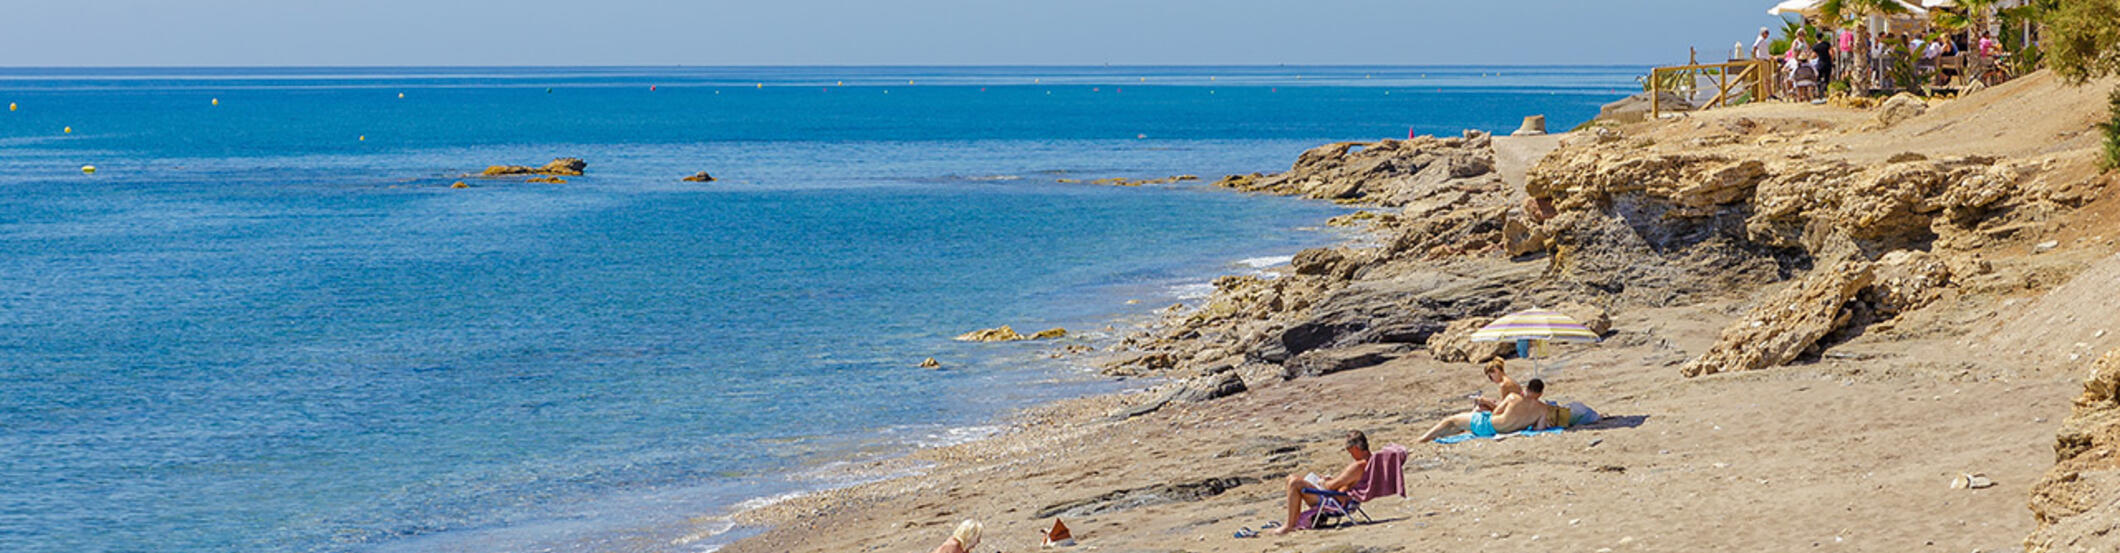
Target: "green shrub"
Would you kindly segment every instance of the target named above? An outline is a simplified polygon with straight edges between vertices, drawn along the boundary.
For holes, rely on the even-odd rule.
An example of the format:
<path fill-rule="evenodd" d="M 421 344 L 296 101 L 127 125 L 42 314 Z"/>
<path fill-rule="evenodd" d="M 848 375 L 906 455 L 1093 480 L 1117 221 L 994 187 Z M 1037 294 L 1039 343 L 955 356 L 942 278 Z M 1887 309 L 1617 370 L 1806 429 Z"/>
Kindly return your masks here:
<path fill-rule="evenodd" d="M 2104 159 L 2102 165 L 2106 170 L 2120 169 L 2120 87 L 2109 93 L 2109 120 L 2099 125 L 2104 135 Z"/>
<path fill-rule="evenodd" d="M 2077 83 L 2107 75 L 2120 74 L 2120 0 L 2061 0 L 2044 18 L 2047 23 L 2044 55 L 2049 67 L 2068 81 Z"/>

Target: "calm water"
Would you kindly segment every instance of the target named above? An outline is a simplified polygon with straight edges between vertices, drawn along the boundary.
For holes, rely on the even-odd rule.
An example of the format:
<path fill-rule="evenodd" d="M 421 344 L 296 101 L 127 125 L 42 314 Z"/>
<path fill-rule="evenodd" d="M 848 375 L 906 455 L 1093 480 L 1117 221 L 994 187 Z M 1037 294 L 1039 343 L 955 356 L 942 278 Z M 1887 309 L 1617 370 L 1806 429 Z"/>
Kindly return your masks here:
<path fill-rule="evenodd" d="M 1121 386 L 1041 355 L 1054 344 L 956 345 L 949 335 L 1004 323 L 1025 331 L 1063 325 L 1095 344 L 1105 324 L 1197 295 L 1211 276 L 1247 271 L 1336 236 L 1310 229 L 1340 209 L 1325 204 L 1240 195 L 1193 185 L 1117 189 L 1055 180 L 1274 171 L 1320 141 L 1514 128 L 1523 115 L 1542 113 L 1566 129 L 1630 86 L 1637 68 L 660 68 L 0 69 L 0 152 L 0 459 L 0 551 L 705 551 L 733 537 L 721 516 L 737 502 L 834 484 L 832 461 L 973 437 L 1009 408 Z M 492 163 L 539 164 L 557 155 L 587 158 L 590 175 L 555 185 L 459 178 Z M 681 184 L 675 178 L 705 169 L 723 181 Z M 913 367 L 932 355 L 949 370 Z"/>

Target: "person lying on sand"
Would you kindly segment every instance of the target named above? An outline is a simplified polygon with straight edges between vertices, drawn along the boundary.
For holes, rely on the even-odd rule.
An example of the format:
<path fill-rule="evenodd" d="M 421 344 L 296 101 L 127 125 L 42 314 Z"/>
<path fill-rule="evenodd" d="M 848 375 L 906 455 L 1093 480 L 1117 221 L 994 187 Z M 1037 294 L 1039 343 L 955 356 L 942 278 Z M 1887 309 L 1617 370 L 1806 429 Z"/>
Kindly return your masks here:
<path fill-rule="evenodd" d="M 1486 437 L 1521 430 L 1530 427 L 1551 413 L 1549 406 L 1539 400 L 1544 388 L 1544 381 L 1534 378 L 1525 385 L 1524 393 L 1503 398 L 1492 412 L 1476 411 L 1454 415 L 1440 421 L 1417 441 L 1431 442 L 1440 437 L 1468 430 L 1478 436 Z"/>
<path fill-rule="evenodd" d="M 1270 532 L 1274 534 L 1285 534 L 1295 530 L 1300 513 L 1307 507 L 1317 504 L 1320 498 L 1317 494 L 1302 492 L 1306 488 L 1346 492 L 1352 490 L 1365 474 L 1370 456 L 1369 446 L 1365 434 L 1357 430 L 1347 432 L 1344 449 L 1354 460 L 1335 476 L 1326 480 L 1313 473 L 1306 475 L 1291 474 L 1286 481 L 1286 519 L 1280 527 Z"/>
<path fill-rule="evenodd" d="M 1475 411 L 1493 411 L 1500 400 L 1505 400 L 1509 397 L 1523 394 L 1523 388 L 1515 381 L 1506 375 L 1504 360 L 1497 358 L 1489 361 L 1485 367 L 1484 372 L 1489 381 L 1499 384 L 1500 392 L 1497 400 L 1484 397 L 1474 397 Z"/>
<path fill-rule="evenodd" d="M 966 519 L 959 524 L 951 536 L 930 553 L 970 553 L 980 543 L 983 526 L 978 520 Z"/>

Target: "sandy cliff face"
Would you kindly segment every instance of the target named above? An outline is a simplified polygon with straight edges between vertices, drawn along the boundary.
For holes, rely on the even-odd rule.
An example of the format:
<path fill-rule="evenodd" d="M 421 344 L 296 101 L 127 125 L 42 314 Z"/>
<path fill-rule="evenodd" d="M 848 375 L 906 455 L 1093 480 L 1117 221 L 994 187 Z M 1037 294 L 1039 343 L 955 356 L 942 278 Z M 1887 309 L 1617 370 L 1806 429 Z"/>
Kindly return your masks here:
<path fill-rule="evenodd" d="M 2081 395 L 2074 400 L 2072 412 L 2054 439 L 2056 464 L 2033 489 L 2029 504 L 2040 527 L 2025 542 L 2027 553 L 2058 551 L 2120 551 L 2120 493 L 2120 350 L 2113 350 L 2092 363 Z"/>

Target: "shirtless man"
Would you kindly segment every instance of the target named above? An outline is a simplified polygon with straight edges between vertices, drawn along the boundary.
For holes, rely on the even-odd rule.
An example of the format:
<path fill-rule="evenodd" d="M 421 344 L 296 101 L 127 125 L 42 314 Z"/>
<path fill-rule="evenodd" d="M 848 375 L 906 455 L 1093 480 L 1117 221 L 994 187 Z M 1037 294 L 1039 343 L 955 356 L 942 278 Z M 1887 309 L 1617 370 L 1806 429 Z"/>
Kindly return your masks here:
<path fill-rule="evenodd" d="M 1317 494 L 1303 492 L 1304 488 L 1322 489 L 1341 492 L 1349 492 L 1365 475 L 1370 454 L 1366 435 L 1359 431 L 1348 431 L 1344 450 L 1353 458 L 1353 462 L 1337 474 L 1329 479 L 1314 482 L 1315 474 L 1305 475 L 1291 474 L 1286 481 L 1286 519 L 1281 527 L 1270 532 L 1274 534 L 1286 534 L 1296 529 L 1297 520 L 1304 508 L 1316 504 L 1320 498 Z"/>
<path fill-rule="evenodd" d="M 1490 381 L 1498 384 L 1500 388 L 1500 394 L 1499 399 L 1492 399 L 1484 397 L 1474 397 L 1475 411 L 1493 411 L 1500 400 L 1505 400 L 1512 395 L 1521 395 L 1523 391 L 1521 386 L 1515 381 L 1506 375 L 1504 360 L 1497 358 L 1489 361 L 1484 370 L 1486 376 Z"/>
<path fill-rule="evenodd" d="M 1523 394 L 1503 398 L 1492 412 L 1476 411 L 1454 415 L 1440 421 L 1417 441 L 1431 442 L 1440 437 L 1468 430 L 1478 436 L 1492 436 L 1529 428 L 1550 413 L 1549 406 L 1539 400 L 1544 388 L 1544 381 L 1535 378 L 1526 383 Z"/>

